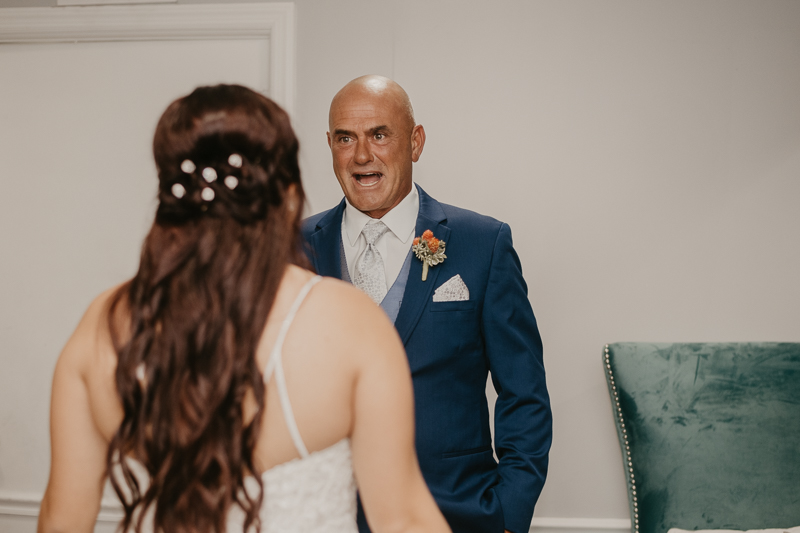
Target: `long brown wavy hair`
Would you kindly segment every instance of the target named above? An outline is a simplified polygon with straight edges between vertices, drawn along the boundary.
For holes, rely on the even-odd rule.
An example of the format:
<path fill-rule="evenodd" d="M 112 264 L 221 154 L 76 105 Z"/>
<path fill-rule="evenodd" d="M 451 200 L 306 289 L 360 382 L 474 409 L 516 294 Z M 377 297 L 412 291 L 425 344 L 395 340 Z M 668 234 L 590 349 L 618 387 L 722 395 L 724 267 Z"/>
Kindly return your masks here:
<path fill-rule="evenodd" d="M 155 221 L 144 242 L 138 273 L 113 296 L 109 312 L 109 324 L 118 358 L 116 385 L 125 416 L 108 449 L 107 465 L 113 487 L 123 503 L 125 515 L 120 529 L 141 531 L 146 514 L 152 513 L 156 533 L 223 532 L 229 507 L 239 505 L 245 513 L 245 529 L 260 528 L 259 512 L 264 494 L 253 456 L 265 402 L 265 386 L 254 354 L 287 264 L 304 264 L 298 230 L 304 198 L 297 159 L 298 145 L 287 114 L 269 99 L 240 85 L 202 87 L 172 103 L 159 119 L 152 146 L 159 179 L 158 205 Z M 146 484 L 133 473 L 127 457 L 133 457 L 146 468 L 149 478 Z M 244 418 L 243 399 L 252 396 L 258 409 L 251 421 Z"/>

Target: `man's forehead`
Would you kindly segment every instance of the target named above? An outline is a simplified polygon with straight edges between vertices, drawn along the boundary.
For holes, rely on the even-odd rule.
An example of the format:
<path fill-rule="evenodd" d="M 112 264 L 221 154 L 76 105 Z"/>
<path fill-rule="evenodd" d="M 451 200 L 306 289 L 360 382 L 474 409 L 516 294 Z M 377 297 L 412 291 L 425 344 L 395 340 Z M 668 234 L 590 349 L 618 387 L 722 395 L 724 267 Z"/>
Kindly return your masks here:
<path fill-rule="evenodd" d="M 378 93 L 370 91 L 359 90 L 357 91 L 348 91 L 337 96 L 332 103 L 332 111 L 337 110 L 364 109 L 395 111 L 400 105 L 398 98 L 392 92 L 384 92 Z"/>
<path fill-rule="evenodd" d="M 331 116 L 332 122 L 349 121 L 361 121 L 377 120 L 377 117 L 386 116 L 391 116 L 392 114 L 372 106 L 366 105 L 354 105 L 350 106 L 345 106 L 335 109 Z"/>
<path fill-rule="evenodd" d="M 331 109 L 330 118 L 330 128 L 337 129 L 343 127 L 370 130 L 382 126 L 387 127 L 391 124 L 395 124 L 405 119 L 401 108 L 389 102 L 384 102 L 367 99 L 354 99 L 336 103 Z"/>

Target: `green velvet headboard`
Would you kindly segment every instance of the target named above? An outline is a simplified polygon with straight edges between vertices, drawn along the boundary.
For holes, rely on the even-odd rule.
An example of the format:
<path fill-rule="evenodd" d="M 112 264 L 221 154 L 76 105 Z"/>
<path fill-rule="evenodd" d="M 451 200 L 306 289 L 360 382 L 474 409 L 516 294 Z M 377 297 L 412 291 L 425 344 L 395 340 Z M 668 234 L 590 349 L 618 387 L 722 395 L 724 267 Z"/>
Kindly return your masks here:
<path fill-rule="evenodd" d="M 671 526 L 688 530 L 784 528 L 800 526 L 800 343 L 710 343 L 676 344 L 618 343 L 605 346 L 603 360 L 626 472 L 633 533 L 666 533 Z"/>

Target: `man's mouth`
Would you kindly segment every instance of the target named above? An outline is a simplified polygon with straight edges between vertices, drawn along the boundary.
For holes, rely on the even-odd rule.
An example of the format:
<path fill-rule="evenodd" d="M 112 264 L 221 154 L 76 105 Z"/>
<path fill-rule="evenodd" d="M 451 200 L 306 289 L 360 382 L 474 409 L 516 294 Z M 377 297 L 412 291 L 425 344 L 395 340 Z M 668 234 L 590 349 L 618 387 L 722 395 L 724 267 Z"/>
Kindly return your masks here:
<path fill-rule="evenodd" d="M 354 173 L 353 176 L 361 186 L 366 187 L 371 187 L 377 185 L 380 181 L 383 175 L 378 172 L 369 172 L 365 173 Z"/>

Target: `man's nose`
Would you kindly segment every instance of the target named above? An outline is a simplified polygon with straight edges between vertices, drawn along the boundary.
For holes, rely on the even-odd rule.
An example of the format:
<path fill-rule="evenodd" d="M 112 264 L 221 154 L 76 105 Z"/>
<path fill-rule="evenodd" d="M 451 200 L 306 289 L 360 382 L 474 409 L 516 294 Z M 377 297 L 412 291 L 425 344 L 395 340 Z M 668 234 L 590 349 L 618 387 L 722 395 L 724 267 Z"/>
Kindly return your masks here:
<path fill-rule="evenodd" d="M 354 158 L 356 163 L 361 165 L 366 164 L 372 161 L 373 156 L 370 144 L 368 141 L 358 141 L 356 145 L 355 158 Z"/>

